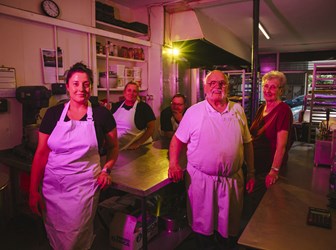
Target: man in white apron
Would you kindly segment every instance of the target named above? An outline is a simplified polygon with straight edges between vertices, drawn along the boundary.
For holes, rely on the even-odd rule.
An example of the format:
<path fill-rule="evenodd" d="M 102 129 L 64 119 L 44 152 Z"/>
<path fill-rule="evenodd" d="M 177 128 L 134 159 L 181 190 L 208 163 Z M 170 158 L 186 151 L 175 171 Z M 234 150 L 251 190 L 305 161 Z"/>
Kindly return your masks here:
<path fill-rule="evenodd" d="M 170 163 L 168 174 L 175 182 L 183 179 L 183 170 L 177 161 L 183 145 L 187 144 L 187 155 L 188 159 L 186 181 L 188 196 L 188 221 L 194 232 L 206 239 L 218 232 L 221 237 L 221 241 L 232 236 L 237 236 L 239 232 L 240 220 L 243 202 L 244 184 L 244 179 L 241 167 L 245 159 L 248 167 L 248 179 L 246 188 L 249 193 L 253 190 L 254 180 L 253 151 L 249 130 L 243 108 L 239 104 L 227 101 L 228 79 L 221 71 L 214 70 L 207 75 L 204 88 L 206 95 L 206 100 L 194 105 L 187 110 L 170 144 Z"/>

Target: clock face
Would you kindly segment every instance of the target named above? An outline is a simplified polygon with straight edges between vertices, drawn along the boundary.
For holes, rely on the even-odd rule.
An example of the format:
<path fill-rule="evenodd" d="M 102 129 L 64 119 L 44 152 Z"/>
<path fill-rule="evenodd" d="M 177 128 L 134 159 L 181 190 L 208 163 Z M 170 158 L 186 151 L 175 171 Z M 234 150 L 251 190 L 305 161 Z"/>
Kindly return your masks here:
<path fill-rule="evenodd" d="M 41 4 L 42 9 L 46 15 L 50 16 L 55 18 L 59 16 L 60 12 L 60 10 L 58 6 L 54 1 L 50 0 L 44 0 Z"/>

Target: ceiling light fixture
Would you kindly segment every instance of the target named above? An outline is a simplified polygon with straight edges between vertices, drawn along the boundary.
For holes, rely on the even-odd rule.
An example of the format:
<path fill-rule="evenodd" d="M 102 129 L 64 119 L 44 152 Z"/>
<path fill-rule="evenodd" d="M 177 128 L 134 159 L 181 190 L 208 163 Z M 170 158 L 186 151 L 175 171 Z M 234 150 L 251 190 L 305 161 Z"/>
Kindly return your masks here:
<path fill-rule="evenodd" d="M 260 22 L 259 25 L 260 26 L 258 26 L 260 30 L 266 38 L 266 39 L 270 39 L 270 37 L 267 32 L 264 28 Z"/>

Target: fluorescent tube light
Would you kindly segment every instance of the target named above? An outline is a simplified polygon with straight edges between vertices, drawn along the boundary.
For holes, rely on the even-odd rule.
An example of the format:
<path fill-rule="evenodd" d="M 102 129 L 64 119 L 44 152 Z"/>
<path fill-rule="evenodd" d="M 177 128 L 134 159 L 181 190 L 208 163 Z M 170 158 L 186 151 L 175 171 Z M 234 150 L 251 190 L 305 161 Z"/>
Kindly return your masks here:
<path fill-rule="evenodd" d="M 260 26 L 258 26 L 260 30 L 266 38 L 266 39 L 270 39 L 270 37 L 264 28 L 261 24 L 260 22 L 259 25 Z"/>

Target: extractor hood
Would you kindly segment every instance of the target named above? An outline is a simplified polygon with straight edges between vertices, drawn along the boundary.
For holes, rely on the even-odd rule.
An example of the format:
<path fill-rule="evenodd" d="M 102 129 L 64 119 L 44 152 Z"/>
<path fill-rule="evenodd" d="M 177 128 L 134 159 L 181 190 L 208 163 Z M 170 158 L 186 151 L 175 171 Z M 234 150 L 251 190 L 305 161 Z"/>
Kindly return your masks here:
<path fill-rule="evenodd" d="M 179 47 L 181 52 L 184 56 L 193 66 L 218 65 L 222 64 L 237 65 L 250 65 L 251 55 L 251 50 L 250 46 L 241 41 L 231 32 L 226 28 L 212 20 L 209 16 L 203 14 L 202 11 L 196 9 L 187 11 L 179 12 L 170 15 L 170 38 L 174 47 Z"/>

